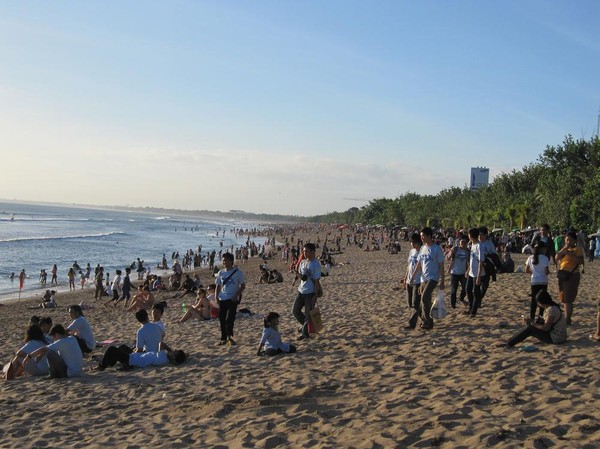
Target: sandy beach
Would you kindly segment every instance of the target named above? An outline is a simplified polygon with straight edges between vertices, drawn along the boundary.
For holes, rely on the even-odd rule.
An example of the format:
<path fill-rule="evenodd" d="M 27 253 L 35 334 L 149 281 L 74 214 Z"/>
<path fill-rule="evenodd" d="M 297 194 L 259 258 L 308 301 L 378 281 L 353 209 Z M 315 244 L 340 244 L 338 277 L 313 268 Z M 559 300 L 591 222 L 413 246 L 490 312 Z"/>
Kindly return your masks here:
<path fill-rule="evenodd" d="M 218 322 L 177 322 L 181 314 L 181 300 L 171 300 L 163 319 L 167 325 L 166 340 L 171 347 L 188 350 L 190 358 L 184 365 L 121 371 L 87 372 L 84 377 L 65 380 L 22 378 L 0 384 L 0 448 L 56 447 L 73 448 L 193 448 L 393 448 L 416 447 L 470 448 L 486 447 L 519 448 L 600 448 L 600 372 L 597 358 L 600 344 L 587 338 L 595 329 L 600 262 L 587 263 L 566 345 L 547 345 L 530 338 L 524 343 L 539 349 L 533 352 L 493 347 L 497 340 L 514 334 L 529 306 L 530 276 L 523 273 L 503 274 L 491 285 L 477 319 L 464 316 L 460 305 L 430 331 L 404 330 L 409 314 L 403 292 L 396 290 L 405 271 L 409 245 L 403 241 L 400 255 L 363 251 L 356 246 L 343 247 L 330 276 L 323 279 L 324 297 L 319 300 L 325 328 L 315 339 L 299 342 L 297 354 L 268 357 L 255 355 L 262 328 L 262 317 L 271 310 L 281 314 L 280 328 L 284 341 L 296 341 L 298 326 L 290 312 L 297 291 L 279 255 L 269 261 L 270 266 L 284 271 L 284 284 L 257 285 L 259 258 L 238 266 L 245 272 L 247 285 L 242 306 L 257 314 L 236 319 L 237 346 L 216 346 L 220 336 Z M 4 364 L 21 345 L 23 333 L 31 315 L 50 315 L 55 323 L 69 324 L 65 306 L 82 301 L 93 305 L 92 289 L 57 296 L 59 308 L 52 310 L 29 310 L 39 299 L 22 300 L 0 306 L 0 360 Z M 111 340 L 132 344 L 138 325 L 133 314 L 96 304 L 85 312 L 98 341 Z M 551 274 L 550 294 L 556 299 L 556 275 Z M 209 270 L 200 271 L 205 286 L 211 281 Z M 526 256 L 514 255 L 517 266 L 523 264 Z M 87 358 L 86 368 L 98 364 Z M 103 350 L 98 348 L 93 355 L 101 357 Z"/>

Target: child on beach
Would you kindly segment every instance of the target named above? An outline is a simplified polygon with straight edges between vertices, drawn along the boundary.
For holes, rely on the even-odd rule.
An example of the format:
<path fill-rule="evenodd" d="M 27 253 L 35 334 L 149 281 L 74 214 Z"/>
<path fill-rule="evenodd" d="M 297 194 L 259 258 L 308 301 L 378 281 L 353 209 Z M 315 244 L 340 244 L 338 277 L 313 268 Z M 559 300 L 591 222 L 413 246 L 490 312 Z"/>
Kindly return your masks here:
<path fill-rule="evenodd" d="M 543 290 L 547 290 L 548 284 L 549 264 L 549 260 L 546 254 L 546 244 L 541 240 L 534 246 L 533 255 L 529 256 L 525 264 L 525 272 L 531 274 L 531 301 L 529 319 L 525 320 L 526 324 L 534 324 L 537 305 L 536 297 L 538 293 Z M 539 307 L 540 320 L 543 313 L 543 308 Z"/>
<path fill-rule="evenodd" d="M 281 342 L 281 336 L 278 329 L 280 315 L 275 312 L 270 312 L 264 320 L 264 327 L 257 353 L 258 356 L 265 354 L 270 356 L 274 356 L 281 353 L 296 353 L 296 347 L 292 344 Z"/>

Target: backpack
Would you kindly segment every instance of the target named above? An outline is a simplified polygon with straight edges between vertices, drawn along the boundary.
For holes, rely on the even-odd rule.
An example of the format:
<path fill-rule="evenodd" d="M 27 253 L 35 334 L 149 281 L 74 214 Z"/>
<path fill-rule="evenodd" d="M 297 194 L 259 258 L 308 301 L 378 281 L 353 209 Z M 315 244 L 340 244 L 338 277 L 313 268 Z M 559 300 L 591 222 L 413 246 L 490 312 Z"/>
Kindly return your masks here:
<path fill-rule="evenodd" d="M 487 274 L 491 276 L 492 281 L 496 281 L 496 274 L 498 270 L 502 267 L 502 262 L 500 258 L 497 253 L 489 253 L 485 258 L 483 264 L 484 264 L 484 268 Z"/>

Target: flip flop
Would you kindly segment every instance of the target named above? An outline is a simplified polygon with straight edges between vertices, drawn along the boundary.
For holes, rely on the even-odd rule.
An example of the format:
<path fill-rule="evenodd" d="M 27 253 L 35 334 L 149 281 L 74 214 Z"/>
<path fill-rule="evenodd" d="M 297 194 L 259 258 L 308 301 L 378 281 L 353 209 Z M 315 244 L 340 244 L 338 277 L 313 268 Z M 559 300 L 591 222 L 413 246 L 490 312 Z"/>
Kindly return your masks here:
<path fill-rule="evenodd" d="M 590 334 L 589 337 L 589 339 L 599 342 L 600 342 L 600 337 L 598 337 L 594 334 Z"/>

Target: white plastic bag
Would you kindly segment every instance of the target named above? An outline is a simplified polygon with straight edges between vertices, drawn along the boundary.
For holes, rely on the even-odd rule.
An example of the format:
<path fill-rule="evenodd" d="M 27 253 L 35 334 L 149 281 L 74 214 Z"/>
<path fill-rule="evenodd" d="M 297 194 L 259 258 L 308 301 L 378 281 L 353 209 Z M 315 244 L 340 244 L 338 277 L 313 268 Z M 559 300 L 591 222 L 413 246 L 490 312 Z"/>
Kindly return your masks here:
<path fill-rule="evenodd" d="M 447 310 L 445 306 L 444 296 L 444 292 L 439 288 L 436 298 L 433 302 L 432 307 L 430 312 L 431 318 L 439 320 L 445 318 L 447 314 Z"/>

